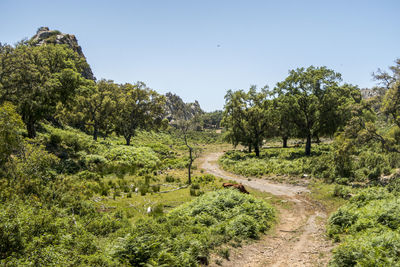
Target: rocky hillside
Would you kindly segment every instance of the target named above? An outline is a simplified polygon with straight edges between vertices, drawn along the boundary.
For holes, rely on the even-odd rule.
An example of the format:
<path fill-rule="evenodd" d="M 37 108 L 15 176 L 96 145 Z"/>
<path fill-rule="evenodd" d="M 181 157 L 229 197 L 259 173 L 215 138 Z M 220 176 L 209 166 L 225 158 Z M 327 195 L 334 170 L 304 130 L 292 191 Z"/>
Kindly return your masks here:
<path fill-rule="evenodd" d="M 360 89 L 361 93 L 363 99 L 368 99 L 374 97 L 378 95 L 376 91 L 377 90 L 366 88 Z"/>
<path fill-rule="evenodd" d="M 76 52 L 82 57 L 86 59 L 85 55 L 83 54 L 82 49 L 79 45 L 75 35 L 62 33 L 57 30 L 51 30 L 47 27 L 40 27 L 37 32 L 30 40 L 31 44 L 39 46 L 40 45 L 52 43 L 50 44 L 65 44 L 67 45 Z M 81 75 L 87 79 L 95 80 L 93 73 L 89 65 L 83 72 Z"/>
<path fill-rule="evenodd" d="M 198 114 L 202 114 L 205 112 L 201 109 L 200 105 L 197 100 L 193 103 L 186 103 L 177 95 L 170 92 L 166 94 L 166 111 L 165 118 L 167 118 L 171 124 L 174 124 L 177 118 L 181 116 L 182 112 L 182 110 L 184 111 L 185 115 L 188 119 L 192 118 L 196 115 Z"/>

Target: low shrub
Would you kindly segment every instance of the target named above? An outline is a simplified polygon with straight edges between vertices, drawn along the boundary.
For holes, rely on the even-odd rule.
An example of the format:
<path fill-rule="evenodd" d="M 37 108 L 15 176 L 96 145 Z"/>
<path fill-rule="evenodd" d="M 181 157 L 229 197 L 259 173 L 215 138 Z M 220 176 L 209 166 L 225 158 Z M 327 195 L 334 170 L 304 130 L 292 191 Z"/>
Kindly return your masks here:
<path fill-rule="evenodd" d="M 167 174 L 165 178 L 165 180 L 167 183 L 171 183 L 175 182 L 175 178 L 172 176 L 168 174 Z"/>
<path fill-rule="evenodd" d="M 146 195 L 149 191 L 149 185 L 147 184 L 142 184 L 140 185 L 138 190 L 139 190 L 141 196 L 142 196 Z"/>
<path fill-rule="evenodd" d="M 400 201 L 395 194 L 389 192 L 386 188 L 373 187 L 365 189 L 350 199 L 350 201 L 333 213 L 329 219 L 328 234 L 336 240 L 342 243 L 334 249 L 332 259 L 330 263 L 331 266 L 395 266 L 400 260 L 400 255 L 397 250 L 400 246 Z"/>
<path fill-rule="evenodd" d="M 193 183 L 191 186 L 192 189 L 200 189 L 200 185 L 196 183 Z"/>
<path fill-rule="evenodd" d="M 152 185 L 151 187 L 153 192 L 160 192 L 160 185 L 156 184 L 158 185 Z"/>
<path fill-rule="evenodd" d="M 154 151 L 149 148 L 145 147 L 137 147 L 139 148 L 128 146 L 116 146 L 105 153 L 105 157 L 109 162 L 107 167 L 108 167 L 109 172 L 113 172 L 118 174 L 123 175 L 127 173 L 133 174 L 137 173 L 142 175 L 145 174 L 150 173 L 161 163 Z"/>
<path fill-rule="evenodd" d="M 96 173 L 86 170 L 80 172 L 76 175 L 80 178 L 78 179 L 85 180 L 100 181 L 101 177 L 98 173 Z"/>
<path fill-rule="evenodd" d="M 267 230 L 271 225 L 274 219 L 274 209 L 263 201 L 257 199 L 250 195 L 243 194 L 234 190 L 221 190 L 208 193 L 178 207 L 171 211 L 166 215 L 144 220 L 135 225 L 131 233 L 122 238 L 114 249 L 114 256 L 118 258 L 121 263 L 136 266 L 146 265 L 187 266 L 195 266 L 199 264 L 207 264 L 210 250 L 233 239 L 257 238 L 260 232 Z M 223 254 L 229 257 L 228 253 Z"/>
<path fill-rule="evenodd" d="M 338 197 L 345 199 L 351 198 L 350 197 L 351 190 L 348 187 L 340 185 L 335 185 L 334 189 L 333 196 Z"/>

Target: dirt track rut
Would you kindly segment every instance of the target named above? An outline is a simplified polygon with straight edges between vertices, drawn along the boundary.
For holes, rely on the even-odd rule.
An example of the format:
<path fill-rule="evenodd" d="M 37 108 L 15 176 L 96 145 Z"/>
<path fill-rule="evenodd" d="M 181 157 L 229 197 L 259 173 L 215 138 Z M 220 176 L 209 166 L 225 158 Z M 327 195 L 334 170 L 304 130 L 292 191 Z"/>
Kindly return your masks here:
<path fill-rule="evenodd" d="M 255 189 L 273 194 L 280 198 L 282 202 L 290 201 L 293 205 L 290 208 L 278 207 L 278 223 L 271 234 L 265 236 L 253 243 L 247 244 L 242 247 L 237 249 L 233 249 L 229 260 L 224 260 L 221 266 L 324 266 L 328 263 L 332 246 L 331 242 L 325 238 L 325 230 L 326 213 L 321 205 L 308 199 L 305 195 L 310 191 L 304 186 L 300 186 L 276 183 L 273 183 L 267 180 L 250 177 L 251 179 L 226 172 L 219 168 L 217 161 L 223 153 L 219 152 L 205 155 L 202 162 L 201 167 L 206 172 L 222 178 L 238 182 Z M 215 259 L 211 259 L 211 266 L 216 266 Z"/>

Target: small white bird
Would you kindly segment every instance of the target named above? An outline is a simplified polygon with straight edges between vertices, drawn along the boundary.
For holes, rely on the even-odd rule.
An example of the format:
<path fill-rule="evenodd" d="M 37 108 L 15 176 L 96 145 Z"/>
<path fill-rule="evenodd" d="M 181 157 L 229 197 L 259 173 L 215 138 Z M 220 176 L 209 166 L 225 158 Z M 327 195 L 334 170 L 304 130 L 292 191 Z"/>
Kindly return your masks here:
<path fill-rule="evenodd" d="M 152 210 L 150 206 L 147 208 L 147 213 L 150 213 Z"/>

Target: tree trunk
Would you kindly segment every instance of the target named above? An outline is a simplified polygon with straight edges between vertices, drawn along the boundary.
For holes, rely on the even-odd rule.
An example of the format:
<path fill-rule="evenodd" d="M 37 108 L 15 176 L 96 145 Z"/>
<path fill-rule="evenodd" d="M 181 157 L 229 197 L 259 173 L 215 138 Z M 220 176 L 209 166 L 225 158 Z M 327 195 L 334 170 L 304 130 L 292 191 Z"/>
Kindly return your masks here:
<path fill-rule="evenodd" d="M 189 152 L 190 160 L 188 168 L 188 183 L 190 186 L 191 182 L 191 168 L 193 161 L 192 152 L 192 148 L 188 146 L 189 148 Z"/>
<path fill-rule="evenodd" d="M 31 120 L 29 120 L 26 125 L 27 127 L 28 136 L 29 138 L 33 138 L 36 137 L 35 121 Z"/>
<path fill-rule="evenodd" d="M 187 139 L 186 133 L 185 132 L 184 137 L 185 145 L 188 147 L 189 151 L 189 158 L 190 162 L 189 160 L 188 171 L 188 184 L 190 185 L 192 181 L 191 180 L 191 169 L 193 161 L 193 153 L 192 155 L 193 150 L 191 146 L 189 146 Z"/>
<path fill-rule="evenodd" d="M 130 145 L 131 137 L 133 135 L 128 135 L 124 136 L 124 137 L 126 141 L 126 145 L 129 146 Z"/>
<path fill-rule="evenodd" d="M 311 134 L 308 134 L 307 137 L 305 151 L 306 156 L 309 156 L 311 153 Z"/>
<path fill-rule="evenodd" d="M 248 153 L 251 153 L 252 151 L 252 145 L 250 144 L 248 144 Z"/>
<path fill-rule="evenodd" d="M 93 134 L 93 138 L 96 142 L 97 141 L 98 135 L 98 128 L 95 124 Z"/>
<path fill-rule="evenodd" d="M 260 155 L 260 151 L 259 146 L 260 145 L 256 144 L 255 143 L 254 148 L 256 155 L 256 157 L 259 157 Z"/>
<path fill-rule="evenodd" d="M 282 137 L 283 148 L 287 148 L 288 146 L 287 145 L 288 137 L 284 136 L 285 137 Z"/>

